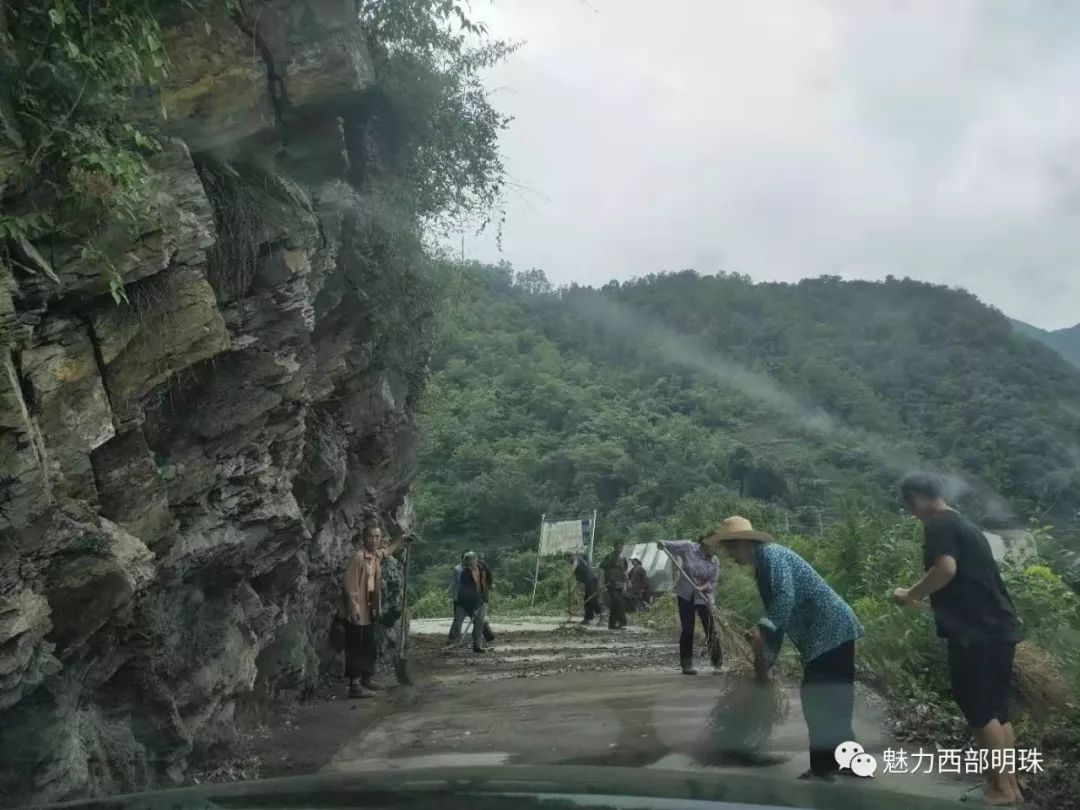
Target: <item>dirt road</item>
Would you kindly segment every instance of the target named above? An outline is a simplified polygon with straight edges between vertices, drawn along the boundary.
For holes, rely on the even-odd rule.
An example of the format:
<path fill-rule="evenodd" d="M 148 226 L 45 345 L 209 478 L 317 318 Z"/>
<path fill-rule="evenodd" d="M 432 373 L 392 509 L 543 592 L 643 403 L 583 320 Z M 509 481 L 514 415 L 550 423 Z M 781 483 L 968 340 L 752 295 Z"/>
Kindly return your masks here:
<path fill-rule="evenodd" d="M 676 639 L 638 627 L 614 632 L 604 628 L 561 625 L 556 619 L 493 622 L 498 637 L 487 655 L 475 655 L 467 643 L 452 650 L 444 649 L 449 620 L 414 620 L 412 650 L 415 687 L 397 687 L 389 674 L 380 678 L 387 688 L 377 699 L 354 701 L 343 700 L 340 688 L 299 710 L 261 743 L 262 776 L 330 771 L 347 772 L 445 765 L 524 764 L 585 764 L 677 769 L 705 769 L 699 754 L 709 712 L 728 675 L 703 669 L 699 677 L 685 677 L 678 672 Z M 722 771 L 762 773 L 790 780 L 807 767 L 806 732 L 795 687 L 790 688 L 791 716 L 774 734 L 770 748 L 778 762 L 757 768 L 723 766 Z M 957 797 L 968 787 L 960 778 L 935 774 L 879 774 L 873 780 L 844 779 L 842 784 L 854 790 L 891 790 L 918 796 Z M 860 742 L 881 761 L 884 748 L 900 748 L 885 737 L 881 700 L 862 688 L 858 689 L 855 729 Z"/>

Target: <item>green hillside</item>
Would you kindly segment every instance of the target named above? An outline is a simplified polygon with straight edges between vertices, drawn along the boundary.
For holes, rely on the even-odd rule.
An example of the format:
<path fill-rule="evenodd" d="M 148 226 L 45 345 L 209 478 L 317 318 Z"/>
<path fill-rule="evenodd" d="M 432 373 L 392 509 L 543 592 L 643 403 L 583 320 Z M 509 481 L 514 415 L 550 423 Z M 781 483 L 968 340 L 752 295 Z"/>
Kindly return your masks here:
<path fill-rule="evenodd" d="M 1043 343 L 1055 351 L 1080 369 L 1080 323 L 1073 327 L 1052 331 L 1044 330 L 1021 321 L 1014 321 L 1013 325 L 1018 331 Z"/>
<path fill-rule="evenodd" d="M 1044 348 L 1014 332 L 1008 319 L 962 292 L 901 279 L 872 283 L 823 278 L 791 284 L 758 284 L 734 275 L 700 276 L 690 271 L 589 288 L 552 289 L 541 273 L 473 265 L 443 267 L 442 335 L 427 399 L 417 504 L 429 537 L 482 547 L 525 548 L 534 543 L 540 514 L 571 515 L 599 509 L 601 541 L 686 533 L 703 518 L 738 506 L 763 510 L 774 524 L 814 535 L 857 511 L 896 512 L 895 483 L 910 468 L 930 467 L 947 474 L 963 507 L 988 523 L 1024 524 L 1034 515 L 1070 533 L 1080 504 L 1080 373 Z"/>

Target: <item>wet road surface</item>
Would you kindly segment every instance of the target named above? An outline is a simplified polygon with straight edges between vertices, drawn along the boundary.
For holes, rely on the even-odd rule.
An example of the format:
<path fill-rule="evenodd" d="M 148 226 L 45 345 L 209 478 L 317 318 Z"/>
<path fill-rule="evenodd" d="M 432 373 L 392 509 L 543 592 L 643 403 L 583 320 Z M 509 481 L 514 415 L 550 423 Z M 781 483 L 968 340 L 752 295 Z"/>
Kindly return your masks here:
<path fill-rule="evenodd" d="M 414 620 L 410 655 L 414 686 L 398 687 L 390 672 L 378 678 L 386 688 L 374 699 L 348 701 L 339 686 L 280 722 L 260 743 L 264 776 L 330 771 L 342 773 L 448 765 L 608 765 L 681 770 L 706 768 L 792 780 L 808 766 L 806 730 L 794 685 L 787 690 L 792 708 L 786 721 L 775 729 L 767 751 L 774 761 L 766 766 L 714 766 L 702 753 L 708 740 L 708 714 L 732 674 L 715 674 L 700 661 L 701 674 L 690 678 L 678 672 L 676 639 L 667 634 L 634 627 L 616 631 L 547 619 L 492 621 L 497 637 L 487 655 L 474 654 L 469 643 L 446 649 L 447 620 Z M 843 778 L 835 789 L 902 792 L 914 796 L 958 798 L 971 783 L 970 778 L 936 774 L 886 774 L 880 771 L 874 779 Z M 861 744 L 881 762 L 883 749 L 902 747 L 885 738 L 883 701 L 861 686 L 857 690 L 855 730 Z"/>

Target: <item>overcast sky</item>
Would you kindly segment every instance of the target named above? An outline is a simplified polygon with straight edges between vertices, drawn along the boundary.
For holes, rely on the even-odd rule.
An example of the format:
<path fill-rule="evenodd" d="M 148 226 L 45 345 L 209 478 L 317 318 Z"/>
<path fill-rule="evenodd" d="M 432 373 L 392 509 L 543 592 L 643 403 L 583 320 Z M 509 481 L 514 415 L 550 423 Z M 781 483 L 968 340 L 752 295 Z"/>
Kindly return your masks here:
<path fill-rule="evenodd" d="M 665 270 L 736 271 L 760 280 L 791 280 L 824 274 L 877 279 L 891 274 L 966 287 L 1007 314 L 1050 329 L 1080 322 L 1080 3 L 1063 0 L 499 0 L 473 0 L 473 11 L 499 37 L 528 40 L 522 49 L 489 76 L 496 104 L 517 119 L 502 140 L 509 171 L 520 188 L 512 192 L 501 255 L 490 237 L 466 238 L 466 256 L 543 269 L 552 281 L 596 284 Z"/>

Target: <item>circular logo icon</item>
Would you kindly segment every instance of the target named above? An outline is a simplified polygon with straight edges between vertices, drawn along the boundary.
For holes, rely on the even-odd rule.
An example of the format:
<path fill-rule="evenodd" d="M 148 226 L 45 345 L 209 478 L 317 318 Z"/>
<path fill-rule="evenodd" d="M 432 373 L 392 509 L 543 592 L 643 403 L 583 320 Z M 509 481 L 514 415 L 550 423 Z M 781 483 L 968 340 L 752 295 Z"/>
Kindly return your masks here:
<path fill-rule="evenodd" d="M 848 741 L 842 743 L 836 747 L 834 754 L 835 760 L 841 769 L 847 769 L 851 767 L 851 761 L 856 755 L 864 753 L 864 748 L 859 743 L 852 741 Z"/>
<path fill-rule="evenodd" d="M 857 776 L 865 778 L 871 778 L 875 775 L 878 765 L 875 757 L 866 753 L 861 753 L 854 756 L 851 760 L 850 769 Z"/>

